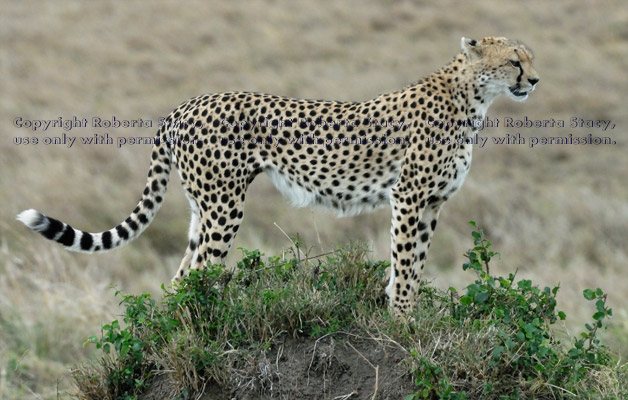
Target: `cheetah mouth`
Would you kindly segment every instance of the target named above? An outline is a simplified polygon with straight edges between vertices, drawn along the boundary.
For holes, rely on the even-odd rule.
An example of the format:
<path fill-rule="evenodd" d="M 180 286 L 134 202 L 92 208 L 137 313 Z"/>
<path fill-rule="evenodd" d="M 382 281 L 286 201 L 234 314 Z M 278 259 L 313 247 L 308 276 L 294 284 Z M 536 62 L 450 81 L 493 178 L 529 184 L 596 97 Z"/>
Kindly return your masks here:
<path fill-rule="evenodd" d="M 518 88 L 520 87 L 514 86 L 513 86 L 509 88 L 509 89 L 512 94 L 517 97 L 523 97 L 528 95 L 528 91 L 523 91 Z"/>

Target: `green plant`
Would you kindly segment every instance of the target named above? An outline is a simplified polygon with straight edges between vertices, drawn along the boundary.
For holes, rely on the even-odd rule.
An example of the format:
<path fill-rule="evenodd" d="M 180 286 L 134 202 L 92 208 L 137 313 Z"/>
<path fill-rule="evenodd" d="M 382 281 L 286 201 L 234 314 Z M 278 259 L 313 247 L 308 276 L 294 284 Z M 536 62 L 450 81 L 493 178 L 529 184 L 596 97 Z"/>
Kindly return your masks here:
<path fill-rule="evenodd" d="M 411 350 L 410 355 L 418 359 L 418 365 L 413 368 L 411 372 L 415 376 L 414 384 L 421 389 L 407 396 L 404 400 L 432 399 L 435 393 L 438 393 L 439 399 L 448 400 L 467 400 L 466 392 L 456 392 L 447 377 L 445 377 L 445 371 L 440 367 L 426 357 L 420 356 L 415 350 Z"/>
<path fill-rule="evenodd" d="M 557 338 L 551 326 L 559 320 L 565 320 L 565 313 L 556 309 L 559 286 L 538 288 L 529 280 L 515 280 L 517 273 L 510 273 L 507 278 L 490 275 L 490 262 L 498 254 L 492 250 L 491 243 L 474 221 L 470 221 L 474 245 L 465 255 L 468 261 L 463 264 L 463 271 L 472 270 L 476 276 L 475 281 L 466 287 L 466 293 L 456 300 L 457 290 L 450 288 L 451 297 L 442 297 L 443 308 L 449 310 L 451 321 L 459 327 L 479 332 L 488 332 L 494 342 L 487 350 L 487 365 L 491 369 L 483 388 L 483 396 L 498 395 L 504 398 L 521 398 L 517 387 L 504 391 L 498 380 L 504 376 L 518 376 L 526 382 L 537 380 L 558 388 L 575 386 L 593 370 L 610 366 L 612 358 L 597 336 L 598 330 L 604 328 L 606 319 L 612 315 L 612 311 L 606 306 L 606 296 L 601 289 L 583 291 L 587 300 L 595 301 L 596 311 L 593 316 L 594 324 L 585 324 L 586 330 L 576 339 L 571 347 L 565 347 Z M 413 371 L 416 385 L 420 388 L 411 398 L 457 398 L 448 385 L 449 379 L 444 368 L 438 366 L 421 355 Z"/>
<path fill-rule="evenodd" d="M 118 392 L 124 394 L 119 398 L 128 399 L 134 399 L 134 393 L 145 386 L 146 380 L 150 378 L 150 371 L 144 363 L 144 348 L 149 344 L 144 340 L 140 339 L 136 333 L 137 329 L 146 324 L 150 325 L 152 320 L 152 312 L 155 306 L 155 301 L 147 293 L 136 296 L 128 295 L 122 296 L 121 304 L 125 307 L 124 323 L 128 326 L 123 329 L 117 319 L 108 324 L 103 325 L 101 338 L 91 335 L 85 343 L 93 343 L 107 355 L 112 355 L 112 351 L 115 351 L 116 366 L 108 378 L 109 384 L 116 388 Z M 116 296 L 120 295 L 120 291 L 116 291 Z"/>
<path fill-rule="evenodd" d="M 565 368 L 572 369 L 575 373 L 572 379 L 581 379 L 587 372 L 587 368 L 596 365 L 608 365 L 611 361 L 610 355 L 606 348 L 601 343 L 597 334 L 599 329 L 605 329 L 604 320 L 612 315 L 612 310 L 606 306 L 607 295 L 599 288 L 594 290 L 590 289 L 584 289 L 583 294 L 584 298 L 590 301 L 595 301 L 596 311 L 592 317 L 595 322 L 585 324 L 586 332 L 582 332 L 579 338 L 575 339 L 573 345 L 567 353 L 568 357 L 563 362 Z"/>

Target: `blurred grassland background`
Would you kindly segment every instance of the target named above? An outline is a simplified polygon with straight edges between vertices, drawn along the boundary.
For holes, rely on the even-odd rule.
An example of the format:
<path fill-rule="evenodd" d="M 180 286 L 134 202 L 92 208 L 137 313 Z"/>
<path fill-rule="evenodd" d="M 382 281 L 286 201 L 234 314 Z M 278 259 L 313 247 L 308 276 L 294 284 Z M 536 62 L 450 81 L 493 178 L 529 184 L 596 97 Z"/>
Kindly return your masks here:
<path fill-rule="evenodd" d="M 520 132 L 524 137 L 582 135 L 610 136 L 618 144 L 609 146 L 552 145 L 530 149 L 527 145 L 490 145 L 474 149 L 473 166 L 462 190 L 444 207 L 424 275 L 438 286 L 464 288 L 474 277 L 461 272 L 464 251 L 470 246 L 468 219 L 478 221 L 503 257 L 493 268 L 501 275 L 513 271 L 542 285 L 561 283 L 560 301 L 569 319 L 565 329 L 579 329 L 594 311 L 581 296 L 583 288 L 603 287 L 616 316 L 606 337 L 608 345 L 628 356 L 628 170 L 626 129 L 628 125 L 628 9 L 622 1 L 526 2 L 330 1 L 224 2 L 23 1 L 0 3 L 0 332 L 0 398 L 56 398 L 73 389 L 69 369 L 89 358 L 92 347 L 82 348 L 83 341 L 120 313 L 110 285 L 128 292 L 157 292 L 173 275 L 185 250 L 189 211 L 175 173 L 172 177 L 166 203 L 146 233 L 124 249 L 97 256 L 72 254 L 27 230 L 13 218 L 22 209 L 35 208 L 84 230 L 102 231 L 122 221 L 136 204 L 144 185 L 150 154 L 150 145 L 118 147 L 114 145 L 15 146 L 13 136 L 58 136 L 60 128 L 42 134 L 14 127 L 13 119 L 89 118 L 150 119 L 154 128 L 72 130 L 69 135 L 153 136 L 157 119 L 191 96 L 219 91 L 244 90 L 315 99 L 365 100 L 400 88 L 442 67 L 458 52 L 460 37 L 504 36 L 523 41 L 533 49 L 541 84 L 524 104 L 500 98 L 489 111 L 490 118 L 568 119 L 612 119 L 616 130 L 553 128 L 488 128 L 479 134 L 490 137 Z M 275 254 L 291 244 L 274 223 L 290 234 L 299 234 L 317 255 L 356 238 L 370 242 L 374 259 L 388 259 L 390 209 L 341 220 L 326 212 L 291 208 L 263 175 L 250 187 L 244 221 L 236 245 Z M 230 258 L 232 264 L 240 252 L 234 248 Z"/>

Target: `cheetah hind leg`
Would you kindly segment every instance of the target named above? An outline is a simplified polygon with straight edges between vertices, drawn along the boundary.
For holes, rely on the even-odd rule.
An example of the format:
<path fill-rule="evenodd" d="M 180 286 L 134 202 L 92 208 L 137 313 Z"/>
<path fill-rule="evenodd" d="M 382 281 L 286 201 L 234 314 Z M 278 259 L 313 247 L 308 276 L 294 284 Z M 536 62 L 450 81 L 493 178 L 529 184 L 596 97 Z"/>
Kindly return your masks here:
<path fill-rule="evenodd" d="M 191 268 L 197 270 L 205 268 L 208 264 L 213 265 L 225 265 L 227 255 L 231 247 L 243 219 L 245 192 L 248 185 L 244 184 L 240 188 L 236 188 L 232 191 L 228 193 L 221 192 L 215 196 L 209 193 L 210 198 L 214 197 L 220 200 L 215 203 L 202 203 L 206 206 L 200 211 L 200 232 L 198 236 L 198 246 L 193 255 Z"/>
<path fill-rule="evenodd" d="M 198 247 L 200 236 L 200 214 L 198 206 L 192 197 L 186 193 L 191 209 L 191 220 L 188 234 L 189 242 L 180 265 L 175 275 L 172 279 L 172 284 L 177 284 L 186 276 L 191 266 L 192 259 L 196 259 L 198 254 Z"/>

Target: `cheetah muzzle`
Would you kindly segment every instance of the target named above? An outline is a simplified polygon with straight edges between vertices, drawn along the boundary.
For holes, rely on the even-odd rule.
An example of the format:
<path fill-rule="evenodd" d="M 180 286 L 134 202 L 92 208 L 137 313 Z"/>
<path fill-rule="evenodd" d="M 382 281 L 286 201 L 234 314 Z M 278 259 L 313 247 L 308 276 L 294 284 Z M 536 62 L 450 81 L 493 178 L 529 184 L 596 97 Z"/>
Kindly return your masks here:
<path fill-rule="evenodd" d="M 449 64 L 422 80 L 403 89 L 362 102 L 316 101 L 245 92 L 209 94 L 190 99 L 171 112 L 155 137 L 147 183 L 139 202 L 128 218 L 112 229 L 98 233 L 84 232 L 32 209 L 21 212 L 17 218 L 31 229 L 73 251 L 95 253 L 121 247 L 140 235 L 152 221 L 163 201 L 172 167 L 178 170 L 192 210 L 188 247 L 173 282 L 181 280 L 190 269 L 201 269 L 209 263 L 223 264 L 242 221 L 246 190 L 258 173 L 266 172 L 277 188 L 297 207 L 316 205 L 333 209 L 340 215 L 353 215 L 389 204 L 392 209 L 391 238 L 391 272 L 387 289 L 391 310 L 398 315 L 411 310 L 442 205 L 460 188 L 471 166 L 472 140 L 464 140 L 477 133 L 475 121 L 482 120 L 494 99 L 501 95 L 520 101 L 525 99 L 540 79 L 533 67 L 531 51 L 522 43 L 498 37 L 488 37 L 480 40 L 461 38 L 461 51 Z"/>

